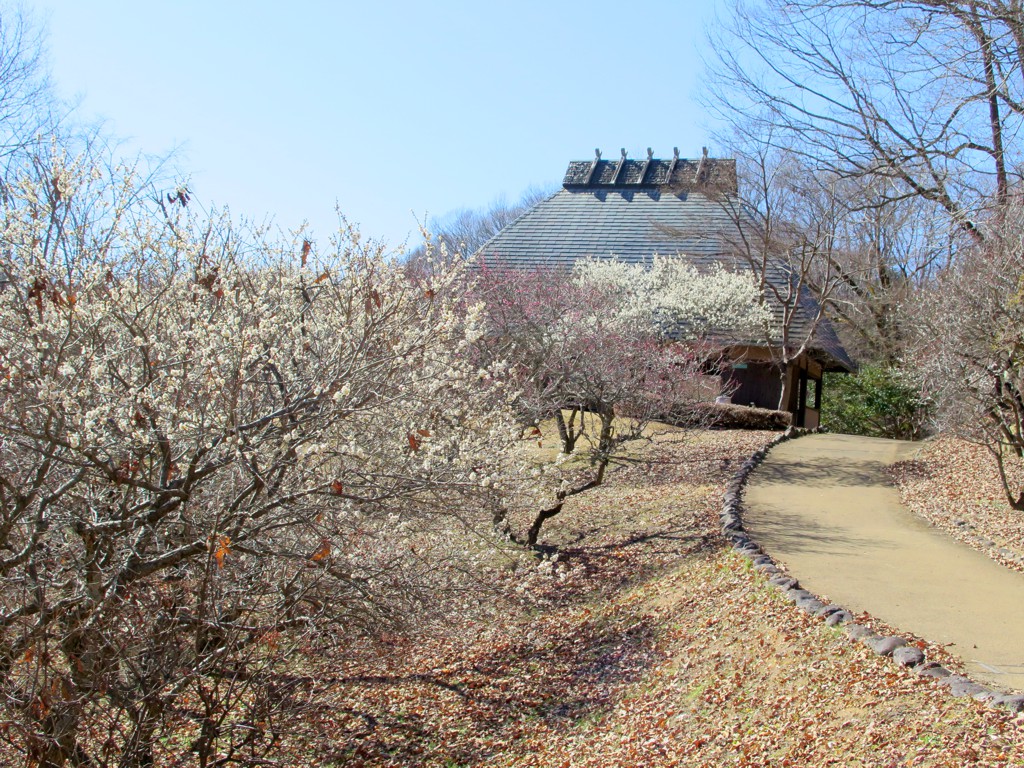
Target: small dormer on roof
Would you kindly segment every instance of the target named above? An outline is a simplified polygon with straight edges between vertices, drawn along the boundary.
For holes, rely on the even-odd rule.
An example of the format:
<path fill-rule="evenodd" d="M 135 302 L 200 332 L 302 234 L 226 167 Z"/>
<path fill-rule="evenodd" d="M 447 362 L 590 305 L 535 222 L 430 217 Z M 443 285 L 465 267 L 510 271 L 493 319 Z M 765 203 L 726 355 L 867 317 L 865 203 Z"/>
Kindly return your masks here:
<path fill-rule="evenodd" d="M 655 159 L 652 150 L 648 147 L 646 160 L 628 160 L 625 149 L 620 150 L 622 156 L 617 160 L 604 160 L 600 149 L 595 149 L 595 158 L 591 161 L 570 161 L 562 184 L 563 188 L 572 191 L 604 189 L 629 189 L 654 188 L 676 192 L 699 191 L 716 192 L 720 194 L 737 194 L 736 160 L 709 158 L 706 146 L 700 159 L 695 160 L 679 158 L 679 148 L 674 148 L 671 160 Z"/>

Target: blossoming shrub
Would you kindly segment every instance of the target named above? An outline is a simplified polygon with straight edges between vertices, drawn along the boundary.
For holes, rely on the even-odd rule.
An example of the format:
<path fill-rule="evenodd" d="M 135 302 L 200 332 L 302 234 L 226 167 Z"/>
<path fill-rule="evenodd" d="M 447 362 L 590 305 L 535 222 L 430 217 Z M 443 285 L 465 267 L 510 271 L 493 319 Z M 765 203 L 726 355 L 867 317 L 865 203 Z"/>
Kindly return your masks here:
<path fill-rule="evenodd" d="M 42 177 L 20 179 L 0 202 L 0 559 L 0 695 L 13 726 L 5 738 L 44 766 L 103 759 L 125 765 L 151 764 L 160 749 L 193 749 L 204 762 L 224 744 L 256 754 L 273 747 L 274 711 L 295 702 L 294 693 L 270 675 L 296 651 L 335 641 L 334 626 L 349 633 L 411 618 L 451 581 L 446 562 L 467 567 L 477 555 L 449 533 L 454 525 L 476 526 L 515 470 L 504 457 L 517 436 L 499 385 L 467 353 L 482 330 L 460 295 L 465 282 L 457 261 L 444 259 L 424 276 L 412 277 L 351 231 L 343 231 L 330 253 L 316 254 L 309 241 L 280 246 L 235 232 L 229 221 L 191 217 L 181 194 L 157 211 L 144 205 L 128 171 L 114 181 L 86 162 L 55 157 Z"/>

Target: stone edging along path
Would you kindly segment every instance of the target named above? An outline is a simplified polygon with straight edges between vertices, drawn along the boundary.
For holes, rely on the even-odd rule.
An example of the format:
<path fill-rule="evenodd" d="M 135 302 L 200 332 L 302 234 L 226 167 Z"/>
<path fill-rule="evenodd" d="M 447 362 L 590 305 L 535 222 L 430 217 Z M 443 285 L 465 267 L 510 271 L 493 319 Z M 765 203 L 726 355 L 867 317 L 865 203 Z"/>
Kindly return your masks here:
<path fill-rule="evenodd" d="M 744 488 L 750 475 L 774 447 L 786 441 L 825 430 L 805 430 L 791 427 L 745 461 L 727 486 L 720 515 L 722 533 L 738 553 L 751 561 L 754 569 L 766 575 L 769 582 L 781 591 L 783 596 L 804 612 L 821 619 L 829 626 L 843 626 L 850 639 L 865 644 L 878 655 L 891 658 L 895 663 L 908 668 L 920 676 L 934 678 L 947 687 L 953 696 L 970 696 L 991 706 L 1006 708 L 1016 712 L 1024 711 L 1024 695 L 1009 694 L 978 683 L 962 675 L 955 674 L 936 662 L 927 660 L 924 653 L 901 636 L 881 636 L 869 627 L 855 622 L 851 612 L 839 605 L 825 603 L 807 590 L 801 588 L 797 580 L 783 572 L 749 535 L 742 522 Z"/>

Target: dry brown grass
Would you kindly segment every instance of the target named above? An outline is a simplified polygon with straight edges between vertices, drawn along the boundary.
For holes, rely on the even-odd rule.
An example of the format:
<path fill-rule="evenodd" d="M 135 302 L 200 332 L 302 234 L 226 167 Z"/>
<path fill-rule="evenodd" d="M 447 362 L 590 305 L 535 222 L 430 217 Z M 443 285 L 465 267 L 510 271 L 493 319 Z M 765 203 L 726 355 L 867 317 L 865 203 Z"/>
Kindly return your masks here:
<path fill-rule="evenodd" d="M 926 442 L 915 460 L 899 463 L 890 468 L 890 475 L 897 484 L 904 504 L 917 514 L 972 547 L 1013 569 L 1024 571 L 1024 512 L 1014 510 L 1009 506 L 1000 482 L 994 458 L 985 447 L 950 437 L 942 437 Z M 1010 468 L 1016 482 L 1024 481 L 1024 464 Z"/>
<path fill-rule="evenodd" d="M 560 547 L 559 558 L 493 574 L 500 593 L 516 596 L 489 622 L 453 614 L 450 633 L 392 639 L 378 646 L 375 659 L 359 652 L 309 663 L 329 667 L 333 680 L 311 692 L 323 705 L 323 716 L 293 729 L 289 743 L 303 759 L 340 765 L 533 766 L 761 766 L 1024 765 L 1024 725 L 1020 719 L 969 700 L 955 699 L 933 682 L 916 677 L 783 602 L 755 571 L 723 546 L 715 530 L 719 490 L 738 460 L 771 438 L 767 433 L 705 433 L 695 436 L 673 430 L 664 430 L 614 469 L 607 486 L 573 501 L 573 507 L 552 521 L 545 540 Z"/>
<path fill-rule="evenodd" d="M 438 594 L 438 609 L 449 613 L 445 626 L 426 632 L 395 634 L 341 648 L 327 656 L 291 648 L 291 668 L 279 691 L 297 706 L 289 719 L 259 724 L 276 741 L 268 764 L 358 766 L 720 766 L 1024 766 L 1024 719 L 967 699 L 955 699 L 935 682 L 915 676 L 791 606 L 721 540 L 716 526 L 721 489 L 741 460 L 771 439 L 771 432 L 686 432 L 657 426 L 648 441 L 635 442 L 610 472 L 607 485 L 577 498 L 546 528 L 544 542 L 558 547 L 558 558 L 541 560 L 522 551 L 495 558 L 485 583 L 476 584 L 470 600 Z M 950 664 L 939 647 L 925 646 L 928 656 Z M 534 446 L 542 460 L 551 447 Z"/>

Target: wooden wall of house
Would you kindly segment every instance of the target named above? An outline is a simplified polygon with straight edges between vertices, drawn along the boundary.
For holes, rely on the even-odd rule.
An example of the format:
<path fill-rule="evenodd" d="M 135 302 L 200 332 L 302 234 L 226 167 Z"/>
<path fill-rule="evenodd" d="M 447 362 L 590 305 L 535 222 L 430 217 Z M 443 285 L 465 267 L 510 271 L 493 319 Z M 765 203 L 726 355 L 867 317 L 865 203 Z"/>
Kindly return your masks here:
<path fill-rule="evenodd" d="M 731 393 L 731 401 L 738 405 L 772 409 L 778 408 L 782 384 L 778 368 L 775 364 L 769 362 L 749 361 L 741 368 L 735 367 L 723 374 L 725 390 L 736 388 Z"/>
<path fill-rule="evenodd" d="M 820 396 L 823 372 L 821 365 L 806 354 L 802 354 L 790 364 L 784 377 L 779 376 L 779 365 L 768 358 L 769 353 L 762 348 L 749 348 L 741 351 L 734 348 L 733 366 L 722 373 L 723 390 L 731 391 L 731 401 L 735 404 L 787 411 L 793 415 L 793 424 L 810 428 L 817 427 L 820 419 Z"/>
<path fill-rule="evenodd" d="M 793 413 L 794 425 L 807 428 L 816 428 L 820 422 L 820 407 L 823 370 L 820 364 L 804 353 L 791 363 L 787 383 L 786 409 Z"/>

